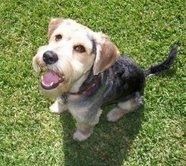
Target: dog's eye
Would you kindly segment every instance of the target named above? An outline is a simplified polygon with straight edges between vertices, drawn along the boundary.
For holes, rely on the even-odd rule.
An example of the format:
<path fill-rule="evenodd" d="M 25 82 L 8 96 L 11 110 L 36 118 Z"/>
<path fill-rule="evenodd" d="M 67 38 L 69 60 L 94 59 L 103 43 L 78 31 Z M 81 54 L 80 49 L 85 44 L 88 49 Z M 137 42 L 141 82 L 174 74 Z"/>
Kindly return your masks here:
<path fill-rule="evenodd" d="M 75 47 L 74 45 L 74 50 L 80 53 L 82 53 L 86 52 L 86 50 L 84 46 L 80 45 L 76 45 Z"/>
<path fill-rule="evenodd" d="M 60 34 L 56 35 L 55 36 L 55 41 L 58 41 L 62 39 L 62 35 Z"/>

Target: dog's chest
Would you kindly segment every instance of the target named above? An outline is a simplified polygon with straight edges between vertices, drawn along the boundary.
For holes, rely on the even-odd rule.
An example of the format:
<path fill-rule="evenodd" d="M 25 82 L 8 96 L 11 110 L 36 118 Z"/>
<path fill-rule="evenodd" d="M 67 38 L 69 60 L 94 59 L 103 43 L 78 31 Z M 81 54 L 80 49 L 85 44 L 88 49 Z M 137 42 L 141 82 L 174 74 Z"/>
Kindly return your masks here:
<path fill-rule="evenodd" d="M 86 117 L 88 113 L 88 108 L 86 107 L 77 107 L 77 105 L 70 104 L 68 105 L 69 111 L 72 115 L 78 122 L 82 122 L 85 121 Z"/>
<path fill-rule="evenodd" d="M 82 122 L 88 119 L 89 114 L 91 105 L 93 105 L 88 101 L 86 101 L 82 100 L 81 96 L 71 95 L 70 97 L 69 95 L 68 104 L 68 109 L 69 111 L 72 115 L 78 122 Z"/>
<path fill-rule="evenodd" d="M 83 95 L 68 95 L 68 109 L 69 111 L 76 120 L 80 122 L 85 121 L 90 121 L 96 115 L 100 108 L 102 104 L 103 97 L 98 95 L 99 93 L 99 92 L 91 96 Z"/>

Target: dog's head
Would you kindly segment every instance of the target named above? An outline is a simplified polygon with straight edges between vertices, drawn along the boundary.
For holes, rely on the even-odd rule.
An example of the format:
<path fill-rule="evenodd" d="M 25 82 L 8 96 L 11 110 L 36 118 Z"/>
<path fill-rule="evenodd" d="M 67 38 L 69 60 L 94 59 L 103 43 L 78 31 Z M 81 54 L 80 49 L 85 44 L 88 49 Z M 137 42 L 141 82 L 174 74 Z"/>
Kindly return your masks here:
<path fill-rule="evenodd" d="M 49 25 L 48 32 L 49 44 L 39 48 L 36 54 L 33 59 L 33 67 L 38 74 L 41 70 L 45 71 L 41 78 L 41 90 L 50 96 L 58 96 L 64 93 L 71 92 L 77 92 L 82 83 L 86 79 L 88 74 L 92 68 L 94 75 L 98 75 L 100 73 L 104 71 L 114 64 L 117 58 L 120 54 L 117 48 L 110 40 L 107 36 L 99 32 L 95 32 L 88 28 L 70 19 L 65 19 L 55 18 L 57 19 L 52 19 Z"/>

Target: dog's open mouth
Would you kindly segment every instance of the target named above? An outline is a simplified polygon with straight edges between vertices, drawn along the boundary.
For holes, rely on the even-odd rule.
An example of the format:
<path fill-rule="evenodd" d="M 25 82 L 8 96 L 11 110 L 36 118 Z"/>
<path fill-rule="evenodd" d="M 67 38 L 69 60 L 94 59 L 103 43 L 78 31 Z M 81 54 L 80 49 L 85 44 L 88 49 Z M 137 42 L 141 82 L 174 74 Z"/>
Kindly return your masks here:
<path fill-rule="evenodd" d="M 48 70 L 50 71 L 45 72 L 41 78 L 41 84 L 42 88 L 47 89 L 45 90 L 50 90 L 56 88 L 60 83 L 64 82 L 64 75 L 62 75 L 53 71 Z"/>

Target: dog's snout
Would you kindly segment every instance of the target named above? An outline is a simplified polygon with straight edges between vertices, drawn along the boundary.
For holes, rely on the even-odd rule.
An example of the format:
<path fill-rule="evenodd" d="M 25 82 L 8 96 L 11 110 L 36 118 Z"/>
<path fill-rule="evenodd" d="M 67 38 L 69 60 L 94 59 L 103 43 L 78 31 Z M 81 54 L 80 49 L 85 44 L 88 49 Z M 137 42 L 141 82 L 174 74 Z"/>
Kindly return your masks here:
<path fill-rule="evenodd" d="M 43 57 L 43 61 L 47 64 L 53 64 L 58 61 L 58 57 L 56 53 L 52 51 L 46 51 L 45 53 L 44 51 Z"/>

